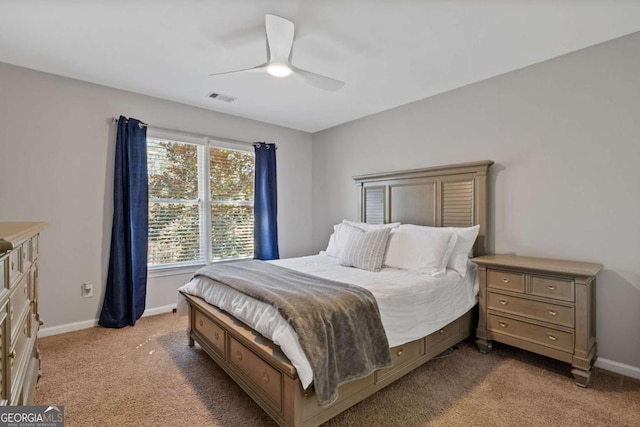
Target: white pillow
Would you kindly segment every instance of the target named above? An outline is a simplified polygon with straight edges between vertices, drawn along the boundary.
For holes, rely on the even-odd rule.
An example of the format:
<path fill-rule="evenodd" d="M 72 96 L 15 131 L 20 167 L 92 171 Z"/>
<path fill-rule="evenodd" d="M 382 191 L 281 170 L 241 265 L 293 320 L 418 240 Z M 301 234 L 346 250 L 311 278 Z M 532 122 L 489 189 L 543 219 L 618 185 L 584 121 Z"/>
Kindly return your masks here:
<path fill-rule="evenodd" d="M 398 227 L 401 223 L 377 224 L 372 224 L 343 220 L 343 222 L 334 226 L 334 232 L 330 237 L 326 252 L 325 250 L 326 255 L 331 256 L 336 258 L 340 258 L 344 247 L 347 241 L 347 234 L 344 232 L 345 226 L 351 226 L 367 231 L 384 228 L 389 228 Z"/>
<path fill-rule="evenodd" d="M 466 277 L 468 259 L 472 254 L 472 249 L 478 234 L 480 226 L 476 225 L 471 227 L 464 228 L 456 227 L 437 227 L 421 226 L 410 224 L 404 224 L 400 228 L 422 230 L 430 230 L 438 232 L 454 232 L 457 237 L 456 243 L 447 264 L 447 268 L 454 270 L 462 277 Z"/>
<path fill-rule="evenodd" d="M 328 244 L 325 253 L 326 255 L 334 257 L 339 257 L 339 250 L 338 245 L 336 242 L 335 236 L 335 232 L 330 235 L 330 236 Z"/>
<path fill-rule="evenodd" d="M 354 267 L 370 271 L 379 271 L 382 266 L 389 238 L 391 231 L 391 227 L 381 227 L 368 231 L 347 224 L 343 224 L 345 229 L 341 232 L 345 234 L 347 239 L 340 257 L 340 265 L 350 267 Z"/>
<path fill-rule="evenodd" d="M 461 277 L 465 277 L 467 270 L 467 265 L 469 257 L 472 256 L 472 249 L 479 232 L 480 225 L 466 228 L 447 227 L 456 233 L 457 237 L 457 241 L 448 263 L 447 267 L 456 271 L 460 274 Z"/>
<path fill-rule="evenodd" d="M 401 226 L 393 230 L 389 242 L 384 264 L 384 266 L 420 272 L 434 276 L 445 274 L 448 261 L 456 244 L 457 236 L 453 231 L 428 227 L 429 228 L 413 228 Z"/>

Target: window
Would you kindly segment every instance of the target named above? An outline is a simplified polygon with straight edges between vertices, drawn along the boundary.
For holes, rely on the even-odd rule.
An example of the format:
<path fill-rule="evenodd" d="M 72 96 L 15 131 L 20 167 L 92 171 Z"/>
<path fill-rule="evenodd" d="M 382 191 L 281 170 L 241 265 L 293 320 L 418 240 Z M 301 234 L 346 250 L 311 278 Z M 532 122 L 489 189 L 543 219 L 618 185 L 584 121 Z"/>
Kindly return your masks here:
<path fill-rule="evenodd" d="M 193 140 L 189 138 L 166 138 L 154 135 L 147 138 L 148 177 L 149 183 L 149 237 L 148 264 L 150 268 L 209 263 L 216 260 L 253 257 L 253 247 L 254 153 L 237 148 L 216 147 L 215 141 Z"/>

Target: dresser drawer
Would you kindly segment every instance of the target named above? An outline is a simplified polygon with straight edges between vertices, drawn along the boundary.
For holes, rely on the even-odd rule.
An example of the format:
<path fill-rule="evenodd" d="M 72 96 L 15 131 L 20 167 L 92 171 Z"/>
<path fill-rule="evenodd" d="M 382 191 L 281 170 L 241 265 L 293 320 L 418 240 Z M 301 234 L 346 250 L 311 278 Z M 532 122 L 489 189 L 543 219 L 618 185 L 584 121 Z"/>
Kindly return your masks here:
<path fill-rule="evenodd" d="M 20 248 L 15 248 L 10 254 L 8 259 L 9 267 L 9 272 L 8 276 L 9 278 L 9 284 L 10 286 L 19 278 L 20 274 L 20 263 L 21 259 Z"/>
<path fill-rule="evenodd" d="M 496 315 L 489 313 L 487 317 L 487 329 L 496 333 L 518 338 L 548 347 L 567 352 L 572 353 L 574 344 L 573 333 L 561 331 L 555 329 L 532 324 L 522 321 Z"/>
<path fill-rule="evenodd" d="M 21 268 L 21 272 L 26 272 L 30 268 L 32 261 L 31 244 L 31 240 L 28 240 L 28 241 L 21 245 L 21 255 L 22 259 Z"/>
<path fill-rule="evenodd" d="M 31 240 L 31 248 L 32 260 L 36 260 L 39 254 L 39 235 L 35 235 Z"/>
<path fill-rule="evenodd" d="M 9 303 L 8 307 L 10 320 L 11 320 L 11 341 L 13 342 L 19 329 L 18 321 L 23 317 L 22 315 L 29 304 L 28 293 L 28 275 L 25 275 L 16 287 L 14 287 L 9 296 Z"/>
<path fill-rule="evenodd" d="M 539 296 L 560 300 L 574 302 L 574 281 L 533 275 L 531 277 L 529 294 Z"/>
<path fill-rule="evenodd" d="M 509 313 L 568 327 L 574 327 L 574 308 L 555 304 L 525 299 L 496 293 L 489 292 L 488 299 L 488 309 Z"/>
<path fill-rule="evenodd" d="M 525 291 L 525 275 L 521 273 L 507 272 L 496 270 L 489 270 L 487 273 L 487 284 L 489 288 L 493 288 L 507 290 L 522 293 Z"/>
<path fill-rule="evenodd" d="M 11 349 L 8 356 L 9 362 L 8 370 L 9 370 L 11 377 L 12 390 L 15 389 L 17 379 L 17 375 L 21 364 L 28 356 L 27 354 L 29 341 L 29 334 L 28 323 L 25 318 L 25 321 L 21 323 L 17 329 L 17 335 L 15 343 Z"/>
<path fill-rule="evenodd" d="M 281 412 L 282 398 L 282 374 L 276 370 L 237 341 L 230 337 L 229 340 L 229 351 L 228 360 L 234 365 L 248 376 L 252 381 L 254 386 L 258 388 L 279 412 Z"/>
<path fill-rule="evenodd" d="M 407 364 L 419 357 L 421 353 L 421 340 L 417 340 L 392 348 L 391 351 L 392 367 L 387 368 L 376 371 L 375 376 L 375 382 L 377 383 L 385 380 L 403 368 Z"/>
<path fill-rule="evenodd" d="M 7 304 L 5 303 L 0 309 L 0 356 L 1 354 L 3 359 L 8 352 L 6 345 L 5 334 L 5 330 L 4 323 L 6 322 L 7 312 Z M 3 360 L 0 360 L 0 400 L 4 400 L 8 398 L 8 396 L 5 391 L 5 384 L 7 381 L 7 377 L 5 369 L 5 364 Z"/>
<path fill-rule="evenodd" d="M 6 257 L 4 258 L 0 258 L 0 289 L 2 289 L 6 287 L 8 287 L 7 278 L 7 269 L 8 263 L 7 265 L 8 258 Z"/>
<path fill-rule="evenodd" d="M 207 340 L 211 346 L 220 356 L 224 358 L 225 352 L 225 334 L 223 329 L 221 328 L 214 322 L 198 311 L 195 311 L 195 330 Z"/>

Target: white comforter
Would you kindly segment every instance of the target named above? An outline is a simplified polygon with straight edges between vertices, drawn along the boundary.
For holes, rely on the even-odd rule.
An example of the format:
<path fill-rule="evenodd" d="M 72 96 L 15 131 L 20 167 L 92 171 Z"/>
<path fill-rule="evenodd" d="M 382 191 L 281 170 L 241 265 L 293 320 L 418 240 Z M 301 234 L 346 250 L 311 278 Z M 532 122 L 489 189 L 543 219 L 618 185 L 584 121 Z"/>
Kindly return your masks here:
<path fill-rule="evenodd" d="M 478 289 L 477 268 L 469 261 L 469 270 L 464 278 L 454 271 L 449 269 L 444 276 L 438 278 L 403 270 L 386 268 L 377 273 L 339 265 L 338 259 L 321 254 L 313 256 L 270 261 L 276 265 L 333 280 L 360 286 L 369 290 L 375 297 L 379 307 L 383 326 L 391 348 L 423 337 L 439 329 L 461 316 L 475 305 Z M 306 357 L 300 346 L 296 332 L 274 307 L 247 296 L 229 287 L 203 277 L 197 277 L 179 289 L 189 294 L 200 297 L 234 316 L 277 344 L 295 367 L 304 388 L 308 387 L 313 380 L 313 373 Z"/>

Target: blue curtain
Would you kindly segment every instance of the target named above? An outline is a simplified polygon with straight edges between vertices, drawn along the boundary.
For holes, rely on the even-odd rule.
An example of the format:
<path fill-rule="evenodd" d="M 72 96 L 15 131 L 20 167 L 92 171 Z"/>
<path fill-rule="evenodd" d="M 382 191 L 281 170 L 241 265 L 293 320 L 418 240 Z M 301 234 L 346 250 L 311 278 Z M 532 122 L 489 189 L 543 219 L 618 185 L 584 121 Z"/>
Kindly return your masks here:
<path fill-rule="evenodd" d="M 254 258 L 262 260 L 279 259 L 277 223 L 277 190 L 276 167 L 276 144 L 255 143 L 255 178 L 254 211 Z"/>
<path fill-rule="evenodd" d="M 120 328 L 129 325 L 133 326 L 145 310 L 147 271 L 148 223 L 148 187 L 146 145 L 146 126 L 142 126 L 140 121 L 120 116 L 117 129 L 114 186 L 114 209 L 109 267 L 104 301 L 99 321 L 100 326 L 115 328 Z"/>

